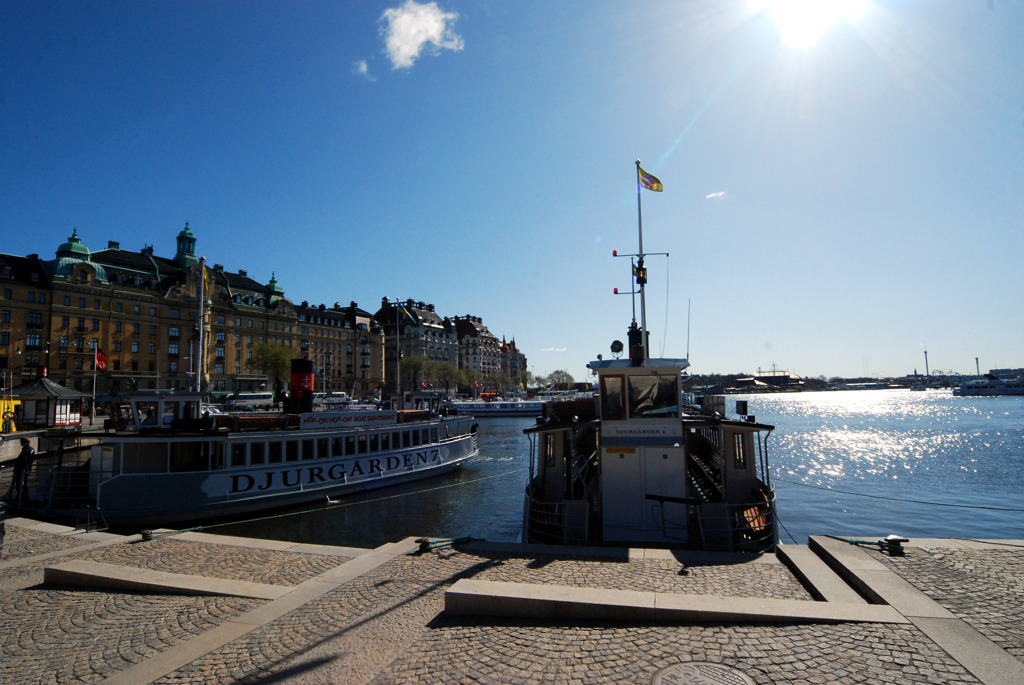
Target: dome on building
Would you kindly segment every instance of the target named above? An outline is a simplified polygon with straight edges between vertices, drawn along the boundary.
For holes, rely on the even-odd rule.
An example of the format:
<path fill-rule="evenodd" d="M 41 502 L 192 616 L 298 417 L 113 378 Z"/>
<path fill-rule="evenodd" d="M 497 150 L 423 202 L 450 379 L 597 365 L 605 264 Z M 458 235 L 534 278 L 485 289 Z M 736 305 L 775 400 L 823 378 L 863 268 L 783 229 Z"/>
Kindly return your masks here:
<path fill-rule="evenodd" d="M 90 260 L 90 249 L 83 245 L 77 235 L 77 228 L 74 228 L 72 236 L 69 237 L 67 242 L 63 244 L 57 249 L 56 254 L 57 258 L 68 257 L 76 257 L 82 260 Z"/>
<path fill-rule="evenodd" d="M 51 262 L 47 263 L 47 271 L 52 275 L 67 276 L 73 273 L 76 265 L 86 262 L 95 270 L 95 280 L 106 281 L 107 276 L 104 268 L 91 260 L 91 252 L 81 241 L 77 235 L 77 227 L 66 242 L 59 247 L 56 252 L 56 259 Z"/>
<path fill-rule="evenodd" d="M 274 272 L 272 273 L 272 277 L 267 285 L 267 288 L 271 295 L 272 296 L 276 296 L 283 297 L 284 291 L 282 287 L 277 283 Z"/>

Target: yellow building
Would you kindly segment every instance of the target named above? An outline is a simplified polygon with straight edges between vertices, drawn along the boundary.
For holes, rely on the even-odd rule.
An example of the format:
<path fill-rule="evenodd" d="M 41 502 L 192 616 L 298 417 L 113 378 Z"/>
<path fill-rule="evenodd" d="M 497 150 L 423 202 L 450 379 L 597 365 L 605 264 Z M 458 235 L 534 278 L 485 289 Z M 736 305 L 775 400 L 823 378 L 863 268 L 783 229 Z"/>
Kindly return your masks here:
<path fill-rule="evenodd" d="M 202 285 L 202 270 L 195 252 L 196 238 L 187 225 L 178 235 L 174 258 L 160 257 L 150 245 L 137 252 L 125 250 L 111 240 L 103 250 L 91 251 L 74 232 L 56 251 L 54 260 L 0 254 L 0 366 L 7 388 L 35 377 L 40 366 L 48 369 L 48 378 L 67 387 L 101 396 L 139 389 L 195 387 L 202 367 L 201 389 L 227 394 L 272 388 L 271 380 L 254 365 L 255 348 L 260 343 L 273 343 L 293 350 L 296 356 L 328 357 L 332 371 L 339 368 L 338 387 L 370 398 L 383 382 L 383 341 L 371 321 L 353 317 L 350 331 L 328 324 L 316 324 L 317 336 L 302 336 L 300 328 L 310 328 L 273 277 L 265 284 L 249 277 L 246 271 L 228 272 L 219 265 L 207 266 L 207 283 Z M 345 371 L 351 367 L 359 383 L 350 383 Z M 330 350 L 319 346 L 329 340 Z"/>

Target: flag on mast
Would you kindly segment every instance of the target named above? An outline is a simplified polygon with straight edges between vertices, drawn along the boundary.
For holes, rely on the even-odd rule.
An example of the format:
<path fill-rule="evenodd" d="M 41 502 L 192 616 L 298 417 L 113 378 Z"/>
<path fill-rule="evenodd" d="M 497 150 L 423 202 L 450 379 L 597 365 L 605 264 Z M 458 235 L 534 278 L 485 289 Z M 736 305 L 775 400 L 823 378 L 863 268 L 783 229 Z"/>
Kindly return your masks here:
<path fill-rule="evenodd" d="M 653 191 L 657 191 L 659 192 L 663 191 L 663 186 L 661 182 L 658 178 L 642 169 L 638 166 L 639 177 L 641 186 Z"/>
<path fill-rule="evenodd" d="M 106 373 L 107 369 L 107 358 L 105 354 L 104 355 L 98 346 L 94 351 L 94 368 L 98 371 Z"/>

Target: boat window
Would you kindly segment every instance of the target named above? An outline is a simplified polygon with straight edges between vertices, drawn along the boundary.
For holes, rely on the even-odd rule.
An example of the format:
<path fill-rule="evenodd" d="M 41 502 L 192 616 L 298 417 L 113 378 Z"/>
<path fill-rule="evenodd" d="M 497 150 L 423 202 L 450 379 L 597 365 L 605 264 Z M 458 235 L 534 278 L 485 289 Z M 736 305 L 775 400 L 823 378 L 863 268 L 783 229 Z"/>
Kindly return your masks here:
<path fill-rule="evenodd" d="M 746 469 L 746 456 L 744 446 L 743 434 L 739 433 L 734 435 L 734 467 L 737 469 Z"/>
<path fill-rule="evenodd" d="M 380 435 L 380 449 L 383 451 L 391 449 L 391 433 L 385 433 Z"/>
<path fill-rule="evenodd" d="M 233 467 L 246 466 L 246 445 L 243 443 L 235 443 L 231 445 L 231 466 Z"/>
<path fill-rule="evenodd" d="M 544 462 L 545 466 L 550 466 L 554 464 L 554 445 L 553 434 L 549 433 L 544 433 L 541 437 L 542 440 L 541 451 L 544 457 Z"/>
<path fill-rule="evenodd" d="M 268 442 L 268 463 L 272 464 L 281 463 L 282 459 L 282 446 L 280 442 Z"/>
<path fill-rule="evenodd" d="M 285 457 L 286 461 L 290 462 L 299 461 L 299 440 L 290 440 L 286 442 L 286 453 Z"/>
<path fill-rule="evenodd" d="M 265 463 L 265 443 L 252 443 L 250 446 L 250 464 L 255 465 L 261 465 Z"/>
<path fill-rule="evenodd" d="M 368 449 L 368 445 L 367 436 L 364 434 L 360 434 L 357 438 L 358 445 L 357 449 L 357 453 L 361 455 L 367 453 Z"/>
<path fill-rule="evenodd" d="M 418 446 L 422 444 L 422 434 L 421 430 L 414 430 L 412 432 L 413 446 Z"/>
<path fill-rule="evenodd" d="M 170 425 L 172 420 L 179 418 L 179 409 L 180 401 L 174 400 L 168 400 L 163 403 L 163 418 L 162 425 Z"/>
<path fill-rule="evenodd" d="M 314 459 L 315 455 L 314 446 L 314 440 L 310 439 L 302 440 L 302 454 L 301 456 L 303 460 L 310 460 Z"/>
<path fill-rule="evenodd" d="M 317 452 L 316 456 L 321 459 L 330 457 L 330 442 L 328 438 L 319 438 L 317 441 Z"/>
<path fill-rule="evenodd" d="M 341 437 L 334 437 L 331 441 L 332 447 L 331 456 L 335 457 L 339 457 L 343 455 L 343 442 Z"/>
<path fill-rule="evenodd" d="M 345 455 L 352 455 L 356 454 L 355 441 L 355 436 L 349 435 L 345 437 L 345 449 L 344 451 Z"/>
<path fill-rule="evenodd" d="M 143 427 L 158 426 L 158 418 L 156 414 L 157 408 L 157 404 L 154 402 L 139 402 L 137 406 L 139 418 Z"/>
<path fill-rule="evenodd" d="M 372 452 L 376 452 L 380 450 L 379 443 L 379 434 L 371 434 L 369 437 L 369 450 Z"/>
<path fill-rule="evenodd" d="M 603 419 L 608 420 L 621 420 L 625 418 L 624 392 L 624 376 L 603 376 L 601 379 L 601 414 Z"/>
<path fill-rule="evenodd" d="M 122 473 L 162 473 L 167 471 L 167 460 L 166 443 L 125 443 L 122 448 L 123 459 L 122 468 Z"/>
<path fill-rule="evenodd" d="M 678 405 L 679 401 L 676 381 L 674 377 L 660 375 L 635 375 L 629 377 L 629 415 L 633 417 L 660 418 L 678 416 Z"/>
<path fill-rule="evenodd" d="M 221 470 L 225 468 L 225 444 L 221 442 L 211 443 L 212 450 L 210 462 L 210 468 L 213 470 Z"/>
<path fill-rule="evenodd" d="M 170 472 L 204 471 L 209 469 L 209 442 L 179 442 L 170 444 Z"/>
<path fill-rule="evenodd" d="M 429 437 L 428 442 L 431 444 L 438 442 L 438 431 L 437 427 L 433 427 L 429 429 Z"/>

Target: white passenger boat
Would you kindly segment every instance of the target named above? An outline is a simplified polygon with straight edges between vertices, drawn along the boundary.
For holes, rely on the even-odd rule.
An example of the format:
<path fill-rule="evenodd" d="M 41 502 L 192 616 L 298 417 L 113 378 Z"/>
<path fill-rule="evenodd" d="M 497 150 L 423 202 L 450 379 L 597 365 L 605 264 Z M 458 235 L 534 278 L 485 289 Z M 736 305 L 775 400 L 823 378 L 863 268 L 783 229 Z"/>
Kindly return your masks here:
<path fill-rule="evenodd" d="M 628 332 L 628 357 L 618 358 L 625 349 L 620 341 L 612 342 L 613 359 L 592 361 L 588 366 L 598 376 L 598 392 L 594 398 L 549 403 L 537 424 L 524 430 L 531 440 L 530 472 L 524 502 L 523 542 L 559 545 L 638 545 L 715 551 L 760 553 L 774 550 L 777 540 L 774 490 L 770 483 L 766 442 L 774 426 L 757 423 L 740 400 L 734 419 L 726 416 L 724 396 L 705 397 L 701 408 L 689 406 L 683 399 L 682 372 L 690 365 L 686 359 L 650 359 L 646 327 L 637 327 L 635 318 Z M 645 322 L 644 289 L 647 279 L 641 234 L 639 254 L 629 256 L 641 303 L 641 320 Z M 642 182 L 638 160 L 638 193 Z"/>
<path fill-rule="evenodd" d="M 480 417 L 541 416 L 545 400 L 517 399 L 471 400 L 454 400 L 450 402 L 451 408 L 458 414 L 467 414 Z"/>
<path fill-rule="evenodd" d="M 1024 395 L 1024 377 L 1019 377 L 1014 380 L 1005 380 L 991 374 L 986 374 L 984 379 L 968 381 L 953 390 L 953 396 L 989 396 L 1012 395 Z"/>
<path fill-rule="evenodd" d="M 245 515 L 271 508 L 295 505 L 417 480 L 454 470 L 479 452 L 470 417 L 442 418 L 428 411 L 308 411 L 295 413 L 201 414 L 202 394 L 167 392 L 131 396 L 116 404 L 107 431 L 94 440 L 80 434 L 65 436 L 40 436 L 38 455 L 25 499 L 14 504 L 18 510 L 42 518 L 80 518 L 86 514 L 117 529 L 140 529 Z"/>

